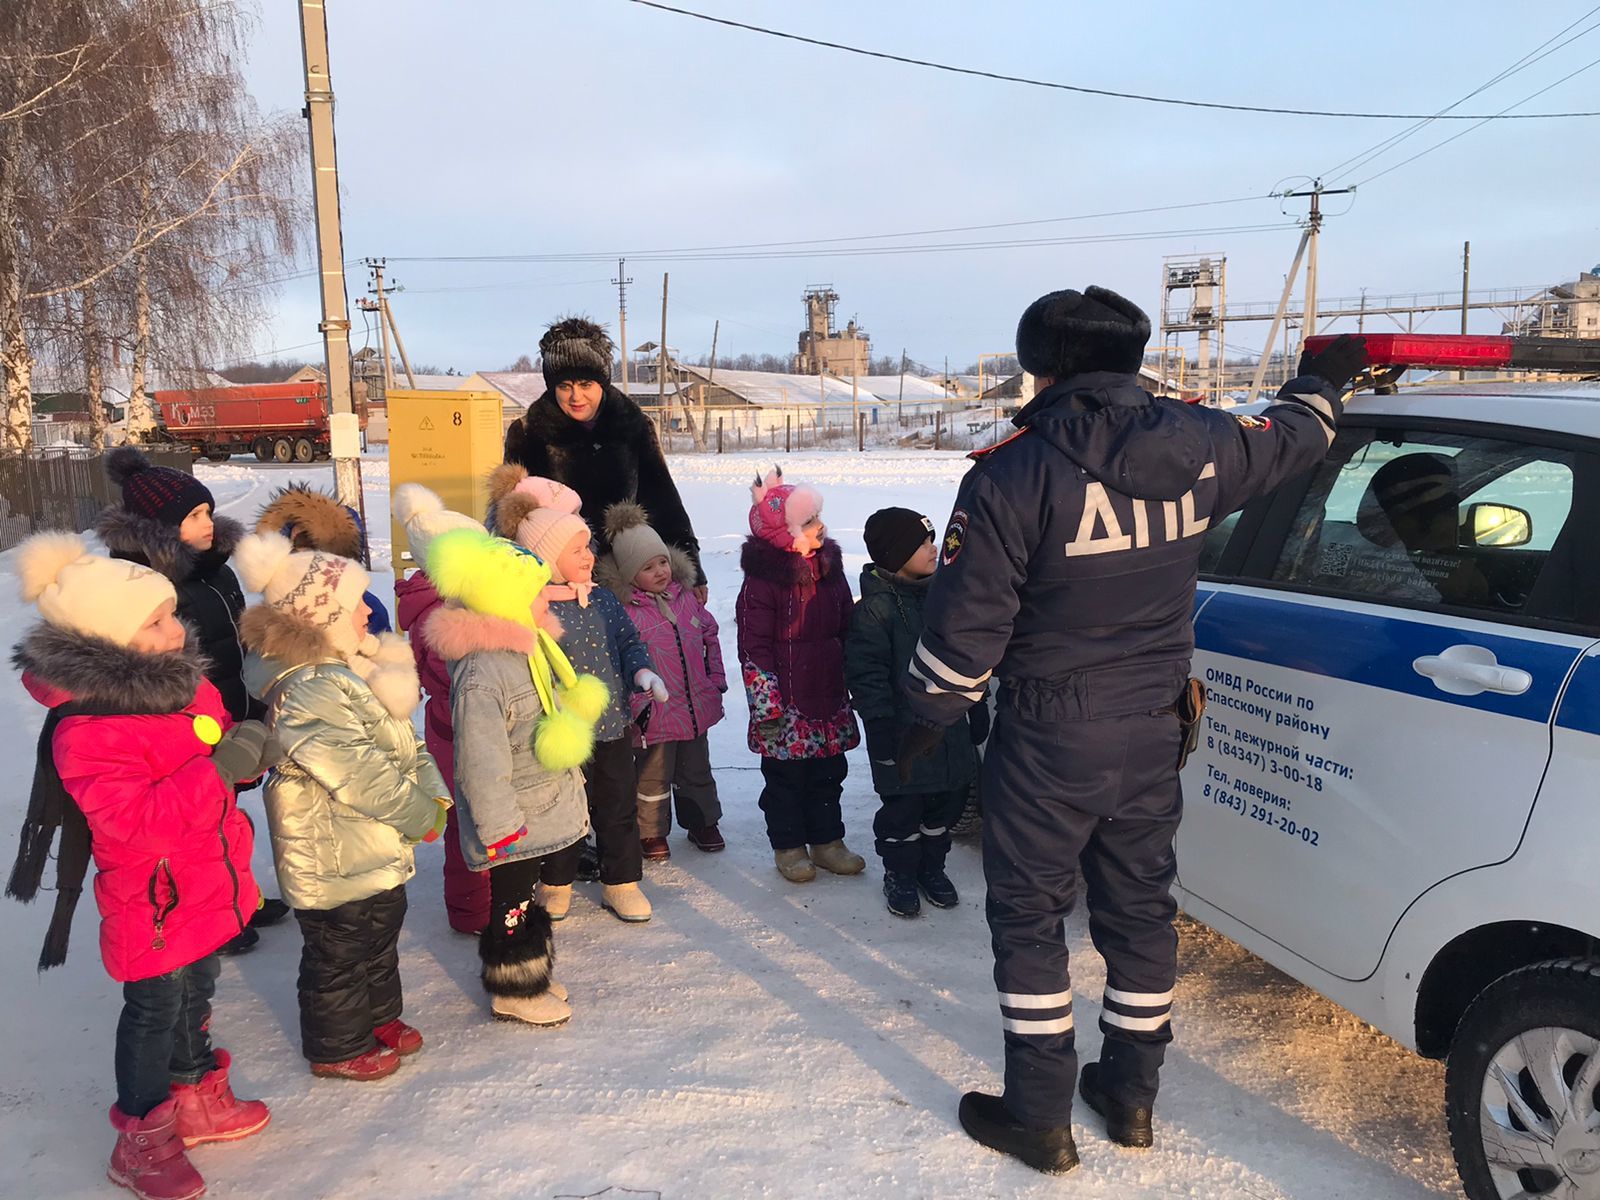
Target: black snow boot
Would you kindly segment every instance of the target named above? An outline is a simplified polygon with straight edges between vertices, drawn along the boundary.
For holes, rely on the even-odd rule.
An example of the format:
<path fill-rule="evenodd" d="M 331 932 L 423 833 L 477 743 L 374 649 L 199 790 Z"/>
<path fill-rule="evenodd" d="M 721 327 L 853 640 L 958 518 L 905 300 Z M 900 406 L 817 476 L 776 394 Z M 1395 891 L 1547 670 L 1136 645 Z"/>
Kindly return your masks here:
<path fill-rule="evenodd" d="M 883 890 L 888 910 L 894 915 L 912 919 L 920 915 L 921 908 L 918 892 L 916 877 L 908 872 L 885 869 Z"/>
<path fill-rule="evenodd" d="M 598 850 L 592 837 L 586 839 L 580 852 L 576 877 L 579 881 L 588 882 L 594 882 L 600 880 L 600 862 Z"/>
<path fill-rule="evenodd" d="M 953 909 L 959 904 L 959 896 L 957 890 L 945 871 L 945 864 L 951 843 L 949 833 L 923 838 L 921 858 L 916 881 L 929 902 L 940 909 Z"/>
<path fill-rule="evenodd" d="M 289 907 L 283 900 L 275 898 L 265 898 L 247 923 L 249 927 L 259 930 L 276 924 L 283 920 L 291 911 Z"/>
<path fill-rule="evenodd" d="M 966 1093 L 960 1102 L 958 1116 L 963 1129 L 978 1143 L 1016 1158 L 1037 1171 L 1050 1174 L 1063 1174 L 1075 1168 L 1079 1162 L 1070 1126 L 1045 1129 L 1028 1128 L 1017 1122 L 999 1097 L 975 1091 Z"/>
<path fill-rule="evenodd" d="M 1084 1064 L 1080 1077 L 1080 1093 L 1090 1108 L 1105 1119 L 1108 1137 L 1117 1145 L 1131 1149 L 1147 1149 L 1153 1146 L 1153 1113 L 1151 1108 L 1129 1106 L 1102 1091 L 1099 1062 Z"/>
<path fill-rule="evenodd" d="M 260 934 L 256 929 L 247 924 L 243 931 L 217 950 L 218 954 L 227 957 L 242 955 L 255 949 L 260 939 Z"/>

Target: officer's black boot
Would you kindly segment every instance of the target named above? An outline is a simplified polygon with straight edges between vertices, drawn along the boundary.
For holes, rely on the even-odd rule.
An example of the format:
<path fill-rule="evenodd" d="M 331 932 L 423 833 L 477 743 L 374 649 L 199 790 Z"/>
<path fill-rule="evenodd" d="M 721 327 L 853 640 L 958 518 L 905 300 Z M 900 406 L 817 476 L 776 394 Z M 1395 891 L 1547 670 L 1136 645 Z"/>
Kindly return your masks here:
<path fill-rule="evenodd" d="M 945 871 L 945 862 L 950 844 L 949 834 L 924 838 L 922 842 L 922 856 L 917 877 L 917 882 L 930 904 L 942 909 L 950 909 L 958 906 L 959 898 L 957 890 Z"/>
<path fill-rule="evenodd" d="M 1147 1149 L 1153 1146 L 1153 1112 L 1150 1107 L 1126 1105 L 1103 1091 L 1100 1076 L 1100 1063 L 1084 1064 L 1080 1077 L 1080 1093 L 1091 1109 L 1105 1119 L 1108 1137 L 1117 1144 L 1128 1149 Z"/>
<path fill-rule="evenodd" d="M 1064 1174 L 1077 1166 L 1079 1161 L 1070 1126 L 1042 1129 L 1029 1128 L 1020 1124 L 1006 1108 L 1001 1097 L 975 1091 L 964 1094 L 957 1113 L 962 1127 L 975 1141 L 994 1150 L 1014 1157 L 1038 1171 L 1053 1174 Z"/>
<path fill-rule="evenodd" d="M 909 872 L 893 870 L 886 867 L 883 885 L 883 890 L 888 910 L 896 916 L 911 918 L 919 916 L 921 909 L 916 876 Z"/>

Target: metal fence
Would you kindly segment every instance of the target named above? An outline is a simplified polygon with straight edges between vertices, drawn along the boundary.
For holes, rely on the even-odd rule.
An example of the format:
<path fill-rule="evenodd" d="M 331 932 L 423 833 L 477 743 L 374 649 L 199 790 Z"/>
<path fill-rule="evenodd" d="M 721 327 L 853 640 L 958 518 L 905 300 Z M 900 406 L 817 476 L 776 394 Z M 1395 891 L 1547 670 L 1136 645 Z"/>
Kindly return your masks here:
<path fill-rule="evenodd" d="M 792 414 L 763 409 L 754 421 L 748 414 L 720 415 L 714 410 L 692 409 L 695 429 L 690 428 L 681 408 L 644 407 L 667 454 L 730 453 L 751 450 L 788 451 L 813 450 L 862 451 L 879 448 L 929 449 L 965 451 L 986 446 L 1016 430 L 1010 423 L 1016 407 L 988 405 L 903 415 L 881 414 L 875 423 L 862 413 L 802 410 Z"/>
<path fill-rule="evenodd" d="M 90 528 L 103 508 L 121 498 L 104 471 L 105 453 L 73 447 L 30 451 L 24 455 L 0 458 L 0 551 L 9 550 L 33 532 L 45 529 L 80 531 Z M 185 451 L 151 447 L 143 448 L 153 463 L 192 474 L 191 456 Z"/>

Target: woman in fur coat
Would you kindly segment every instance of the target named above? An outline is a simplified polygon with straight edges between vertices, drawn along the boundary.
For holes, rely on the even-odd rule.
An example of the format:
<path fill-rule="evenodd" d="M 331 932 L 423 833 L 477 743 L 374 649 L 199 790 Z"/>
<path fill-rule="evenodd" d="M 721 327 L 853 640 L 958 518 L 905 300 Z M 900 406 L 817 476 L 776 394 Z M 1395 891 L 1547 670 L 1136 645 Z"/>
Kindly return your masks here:
<path fill-rule="evenodd" d="M 278 534 L 251 534 L 241 541 L 236 558 L 247 586 L 264 597 L 243 615 L 247 686 L 267 703 L 267 719 L 283 755 L 266 788 L 266 800 L 279 885 L 298 918 L 304 938 L 299 977 L 302 1046 L 315 1075 L 367 1080 L 396 1071 L 400 1057 L 422 1049 L 422 1035 L 403 1021 L 397 943 L 406 908 L 405 882 L 415 873 L 413 844 L 436 839 L 445 825 L 449 791 L 410 721 L 420 697 L 412 651 L 398 634 L 376 637 L 367 632 L 366 572 L 354 561 L 316 551 L 296 551 Z"/>
<path fill-rule="evenodd" d="M 822 497 L 810 486 L 785 484 L 777 468 L 751 487 L 750 533 L 740 553 L 745 579 L 736 603 L 739 657 L 750 710 L 749 748 L 760 755 L 764 786 L 760 799 L 778 872 L 794 883 L 814 880 L 817 865 L 835 874 L 859 874 L 866 862 L 846 847 L 840 799 L 848 768 L 845 753 L 857 745 L 860 737 L 846 687 L 843 660 L 853 603 L 838 544 L 829 537 L 821 519 Z"/>
<path fill-rule="evenodd" d="M 522 466 L 530 475 L 550 477 L 577 491 L 602 555 L 610 549 L 602 524 L 603 512 L 612 504 L 628 500 L 641 504 L 650 514 L 657 530 L 668 543 L 683 548 L 695 565 L 694 585 L 702 602 L 707 598 L 698 542 L 650 422 L 639 406 L 610 383 L 614 348 L 604 329 L 584 318 L 572 317 L 553 323 L 539 341 L 546 391 L 506 432 L 504 461 Z"/>

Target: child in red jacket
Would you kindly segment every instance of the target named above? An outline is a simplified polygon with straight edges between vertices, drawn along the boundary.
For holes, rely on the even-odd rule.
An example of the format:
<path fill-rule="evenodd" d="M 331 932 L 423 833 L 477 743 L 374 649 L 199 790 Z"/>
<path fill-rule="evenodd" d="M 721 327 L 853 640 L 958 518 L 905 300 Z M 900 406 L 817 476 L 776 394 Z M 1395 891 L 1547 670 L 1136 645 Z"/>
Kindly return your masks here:
<path fill-rule="evenodd" d="M 426 693 L 424 732 L 425 744 L 454 795 L 454 747 L 449 668 L 425 635 L 425 621 L 444 602 L 425 568 L 428 547 L 436 536 L 455 528 L 482 529 L 481 525 L 465 514 L 448 510 L 439 496 L 420 484 L 406 483 L 395 490 L 392 500 L 392 516 L 406 531 L 410 555 L 418 570 L 396 583 L 397 615 L 401 629 L 408 634 L 421 685 Z M 490 891 L 486 874 L 469 869 L 461 849 L 457 808 L 449 809 L 444 837 L 443 889 L 450 928 L 460 933 L 478 935 L 489 921 Z"/>
<path fill-rule="evenodd" d="M 109 1113 L 118 1138 L 107 1170 L 111 1180 L 147 1200 L 187 1200 L 205 1189 L 184 1150 L 204 1142 L 237 1140 L 262 1130 L 271 1117 L 264 1103 L 236 1099 L 229 1084 L 229 1055 L 211 1046 L 208 1029 L 221 946 L 241 933 L 259 898 L 250 867 L 253 832 L 235 804 L 236 784 L 261 775 L 269 737 L 259 721 L 233 722 L 176 612 L 176 594 L 170 580 L 145 566 L 91 555 L 77 535 L 52 533 L 31 537 L 18 551 L 23 598 L 37 603 L 43 619 L 13 651 L 28 692 L 48 709 L 21 845 L 6 892 L 26 902 L 36 896 L 55 831 L 61 829 L 55 906 L 39 969 L 64 962 L 72 914 L 92 852 L 103 962 L 110 976 L 123 984 L 124 1005 L 116 1036 L 117 1103 Z"/>
<path fill-rule="evenodd" d="M 860 736 L 846 687 L 843 658 L 854 603 L 837 542 L 829 539 L 821 518 L 822 498 L 811 486 L 786 484 L 777 468 L 752 486 L 751 531 L 740 552 L 745 579 L 736 602 L 739 659 L 750 708 L 749 748 L 762 756 L 763 789 L 760 799 L 778 872 L 793 883 L 810 882 L 817 866 L 836 874 L 858 874 L 866 863 L 846 847 L 840 799 L 848 768 L 844 753 L 858 744 Z"/>

